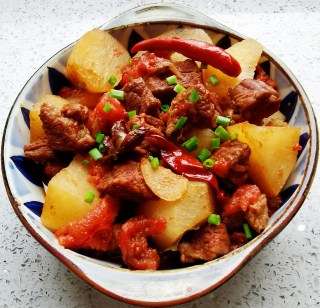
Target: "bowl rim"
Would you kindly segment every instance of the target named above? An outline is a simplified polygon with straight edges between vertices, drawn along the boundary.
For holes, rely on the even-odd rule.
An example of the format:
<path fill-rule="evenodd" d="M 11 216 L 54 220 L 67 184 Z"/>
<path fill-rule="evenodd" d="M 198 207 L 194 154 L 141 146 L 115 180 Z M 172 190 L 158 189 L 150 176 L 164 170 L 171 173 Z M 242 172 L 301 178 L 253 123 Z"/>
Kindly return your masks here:
<path fill-rule="evenodd" d="M 263 239 L 261 243 L 249 251 L 248 255 L 241 260 L 243 261 L 231 270 L 225 277 L 209 287 L 201 291 L 190 296 L 173 300 L 158 302 L 148 302 L 141 300 L 131 299 L 125 298 L 106 289 L 87 276 L 78 266 L 56 249 L 35 231 L 19 209 L 21 205 L 12 192 L 9 184 L 7 175 L 4 155 L 6 144 L 5 144 L 9 123 L 13 115 L 14 108 L 18 104 L 18 100 L 21 94 L 35 75 L 45 67 L 47 63 L 57 56 L 68 50 L 76 42 L 73 42 L 58 51 L 41 65 L 31 76 L 24 85 L 16 97 L 9 111 L 4 127 L 1 145 L 1 168 L 4 185 L 10 202 L 16 214 L 24 226 L 33 237 L 45 248 L 63 263 L 79 277 L 99 291 L 121 301 L 137 305 L 148 306 L 164 306 L 180 304 L 193 300 L 210 292 L 223 284 L 228 280 L 246 264 L 257 252 L 282 231 L 285 226 L 289 223 L 296 214 L 304 202 L 312 184 L 317 169 L 319 152 L 318 127 L 316 118 L 310 101 L 300 83 L 285 64 L 271 52 L 264 48 L 264 52 L 274 61 L 275 65 L 279 67 L 290 81 L 292 86 L 297 89 L 301 97 L 302 105 L 307 116 L 308 124 L 313 134 L 310 138 L 311 143 L 310 150 L 312 157 L 308 156 L 308 167 L 310 159 L 314 162 L 313 167 L 310 167 L 307 174 L 305 173 L 300 185 L 295 194 L 300 193 L 300 197 L 291 202 L 295 205 L 290 204 L 287 210 L 286 217 L 278 223 L 275 222 L 268 235 Z M 157 7 L 185 9 L 204 16 L 206 24 L 190 23 L 194 25 L 203 26 L 211 28 L 218 27 L 224 27 L 217 29 L 229 32 L 241 39 L 245 38 L 245 36 L 215 21 L 214 19 L 185 6 L 159 3 L 142 6 L 138 6 L 128 10 L 104 23 L 100 28 L 109 29 L 108 25 L 120 16 L 141 10 L 148 10 Z M 204 265 L 196 265 L 182 269 L 174 269 L 169 271 L 180 271 L 191 270 L 195 267 Z M 231 253 L 238 253 L 251 245 L 250 243 Z M 161 270 L 152 273 L 156 275 L 161 275 L 168 270 Z M 149 275 L 150 272 L 139 272 L 139 274 Z M 207 263 L 220 261 L 219 260 L 209 261 Z M 175 22 L 181 22 L 178 18 Z M 119 270 L 117 267 L 113 269 Z M 307 177 L 307 182 L 304 182 Z"/>

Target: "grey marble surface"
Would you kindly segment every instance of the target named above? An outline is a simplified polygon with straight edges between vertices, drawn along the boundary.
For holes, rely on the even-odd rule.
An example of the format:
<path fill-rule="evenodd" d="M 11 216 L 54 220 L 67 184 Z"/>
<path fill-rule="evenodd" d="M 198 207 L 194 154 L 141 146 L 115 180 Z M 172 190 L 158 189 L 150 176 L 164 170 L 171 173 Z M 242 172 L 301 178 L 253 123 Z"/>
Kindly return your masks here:
<path fill-rule="evenodd" d="M 299 212 L 283 231 L 239 272 L 220 288 L 197 300 L 178 306 L 183 308 L 226 307 L 320 307 L 320 203 L 319 195 L 320 173 L 317 172 L 312 188 Z M 130 1 L 76 0 L 37 1 L 25 0 L 0 0 L 0 128 L 2 136 L 5 121 L 12 103 L 22 87 L 34 71 L 54 53 L 75 40 L 88 30 L 103 23 L 107 20 L 130 8 L 154 2 L 136 0 Z M 285 62 L 300 81 L 311 101 L 316 114 L 320 113 L 320 2 L 316 0 L 271 1 L 235 0 L 212 1 L 204 0 L 185 0 L 184 4 L 209 15 L 228 26 L 248 36 L 256 39 Z M 1 180 L 0 189 L 0 307 L 134 307 L 108 297 L 93 289 L 69 270 L 39 244 L 28 233 L 14 213 Z M 160 1 L 164 3 L 175 3 L 171 1 Z"/>

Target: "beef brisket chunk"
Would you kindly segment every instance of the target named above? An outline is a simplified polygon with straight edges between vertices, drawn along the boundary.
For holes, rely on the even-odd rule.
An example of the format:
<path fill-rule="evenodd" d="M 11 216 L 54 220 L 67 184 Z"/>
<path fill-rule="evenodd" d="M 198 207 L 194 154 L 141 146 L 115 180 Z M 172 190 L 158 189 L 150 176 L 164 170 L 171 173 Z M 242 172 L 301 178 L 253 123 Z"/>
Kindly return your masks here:
<path fill-rule="evenodd" d="M 258 201 L 253 204 L 249 205 L 249 206 L 245 214 L 247 220 L 252 229 L 259 233 L 264 230 L 269 220 L 267 201 L 266 195 L 262 194 L 259 199 Z"/>
<path fill-rule="evenodd" d="M 224 255 L 230 252 L 231 247 L 229 234 L 228 234 L 226 226 L 222 223 L 218 225 L 212 225 L 208 224 L 195 231 L 191 236 L 189 240 L 183 241 L 178 245 L 178 249 L 180 253 L 180 258 L 182 263 L 186 263 L 193 262 L 198 260 L 209 261 Z"/>
<path fill-rule="evenodd" d="M 186 88 L 193 86 L 196 84 L 201 83 L 202 78 L 201 71 L 193 60 L 189 59 L 184 60 L 186 61 L 176 62 L 173 63 L 174 66 L 167 66 L 163 68 L 158 70 L 156 73 L 144 76 L 145 83 L 151 91 L 154 96 L 160 99 L 162 103 L 170 103 L 176 94 L 173 90 L 175 85 L 169 85 L 166 80 L 166 78 L 174 74 L 177 76 L 178 82 L 181 85 Z"/>
<path fill-rule="evenodd" d="M 59 151 L 71 152 L 84 151 L 88 150 L 94 146 L 95 140 L 91 136 L 89 131 L 86 126 L 82 123 L 80 123 L 76 120 L 63 116 L 62 112 L 53 105 L 49 103 L 43 103 L 41 107 L 40 116 L 41 122 L 42 120 L 44 130 L 48 139 L 48 143 L 50 147 L 54 150 Z M 64 113 L 70 116 L 72 115 L 75 117 L 80 117 L 80 115 L 75 116 L 75 113 L 68 108 L 69 103 L 63 107 Z M 74 104 L 72 103 L 72 108 L 74 108 Z M 80 119 L 83 121 L 83 118 Z"/>
<path fill-rule="evenodd" d="M 250 147 L 246 144 L 238 140 L 234 141 L 225 141 L 216 152 L 213 153 L 211 157 L 215 162 L 213 169 L 214 173 L 218 176 L 224 179 L 224 181 L 234 186 L 239 186 L 243 184 L 247 180 L 248 176 L 248 162 L 251 152 Z"/>
<path fill-rule="evenodd" d="M 159 109 L 161 105 L 160 100 L 153 96 L 152 92 L 147 86 L 143 78 L 139 77 L 124 85 L 122 89 L 125 93 L 122 103 L 127 111 L 136 110 L 137 114 L 146 113 L 154 116 L 158 116 L 160 112 Z"/>
<path fill-rule="evenodd" d="M 260 80 L 245 79 L 242 81 L 232 89 L 231 89 L 229 93 L 233 101 L 234 107 L 235 112 L 240 114 L 240 121 L 248 121 L 251 123 L 259 125 L 261 124 L 263 119 L 269 116 L 278 110 L 280 105 L 280 96 L 279 92 L 264 82 Z"/>
<path fill-rule="evenodd" d="M 24 156 L 40 164 L 44 164 L 46 163 L 50 160 L 56 159 L 57 155 L 48 144 L 48 142 L 47 138 L 42 138 L 24 146 Z"/>
<path fill-rule="evenodd" d="M 140 163 L 132 161 L 125 161 L 127 162 L 120 163 L 114 166 L 112 170 L 104 175 L 99 184 L 98 189 L 102 195 L 107 194 L 114 197 L 121 199 L 131 200 L 136 201 L 142 201 L 150 199 L 155 199 L 155 196 L 146 184 L 142 175 L 140 168 Z"/>
<path fill-rule="evenodd" d="M 189 118 L 187 125 L 191 127 L 194 126 L 201 128 L 212 128 L 216 127 L 216 116 L 221 114 L 221 111 L 218 102 L 216 94 L 210 92 L 205 88 L 203 84 L 198 83 L 177 95 L 172 102 L 170 108 L 168 112 L 168 118 L 166 131 L 166 135 L 169 136 L 176 130 L 175 126 L 179 120 L 182 115 Z M 190 94 L 193 89 L 196 90 L 199 95 L 199 100 L 196 102 L 192 102 L 189 98 Z"/>

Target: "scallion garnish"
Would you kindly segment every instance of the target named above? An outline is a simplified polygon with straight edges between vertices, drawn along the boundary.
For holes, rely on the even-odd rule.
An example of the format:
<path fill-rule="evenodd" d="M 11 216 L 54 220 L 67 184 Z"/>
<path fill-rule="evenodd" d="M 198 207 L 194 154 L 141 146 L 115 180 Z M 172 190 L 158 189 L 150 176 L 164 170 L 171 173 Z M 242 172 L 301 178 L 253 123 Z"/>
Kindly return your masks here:
<path fill-rule="evenodd" d="M 220 82 L 219 81 L 216 75 L 213 75 L 209 77 L 209 81 L 212 85 L 216 85 Z"/>
<path fill-rule="evenodd" d="M 166 81 L 168 85 L 173 85 L 178 83 L 177 76 L 175 75 L 173 75 L 168 77 L 167 76 Z"/>
<path fill-rule="evenodd" d="M 101 152 L 96 148 L 94 148 L 90 150 L 89 153 L 89 154 L 95 161 L 101 158 L 102 156 Z"/>
<path fill-rule="evenodd" d="M 170 108 L 170 106 L 166 104 L 162 105 L 161 105 L 160 109 L 164 112 L 168 112 Z"/>
<path fill-rule="evenodd" d="M 182 146 L 186 148 L 188 152 L 190 152 L 196 149 L 198 145 L 198 138 L 195 136 L 194 136 L 190 138 L 183 143 L 182 142 Z"/>
<path fill-rule="evenodd" d="M 84 159 L 82 162 L 82 164 L 87 165 L 89 164 L 89 160 L 88 159 Z"/>
<path fill-rule="evenodd" d="M 99 132 L 98 133 L 97 132 L 95 136 L 96 138 L 96 142 L 100 144 L 100 142 L 101 144 L 105 136 L 103 133 Z"/>
<path fill-rule="evenodd" d="M 181 93 L 181 92 L 185 91 L 185 89 L 182 85 L 178 84 L 174 87 L 174 91 L 177 93 Z"/>
<path fill-rule="evenodd" d="M 200 97 L 198 93 L 195 89 L 192 89 L 190 94 L 189 96 L 189 100 L 195 103 L 199 100 Z"/>
<path fill-rule="evenodd" d="M 211 142 L 211 148 L 214 149 L 218 149 L 220 146 L 220 138 L 218 137 L 216 137 L 212 139 Z"/>
<path fill-rule="evenodd" d="M 210 157 L 211 153 L 211 151 L 205 148 L 204 148 L 198 153 L 197 158 L 202 162 L 203 162 Z"/>
<path fill-rule="evenodd" d="M 112 85 L 114 85 L 117 81 L 117 80 L 116 76 L 112 75 L 111 74 L 108 80 L 108 83 Z"/>
<path fill-rule="evenodd" d="M 104 153 L 106 150 L 103 144 L 101 144 L 103 143 L 99 144 L 98 149 L 100 152 L 100 153 Z"/>
<path fill-rule="evenodd" d="M 111 89 L 109 93 L 109 97 L 114 98 L 121 100 L 125 99 L 124 98 L 124 91 L 121 90 Z"/>
<path fill-rule="evenodd" d="M 210 214 L 208 217 L 208 223 L 210 224 L 219 225 L 221 221 L 221 219 L 220 215 L 216 214 Z"/>
<path fill-rule="evenodd" d="M 243 226 L 245 234 L 248 239 L 251 239 L 252 237 L 251 231 L 248 223 L 244 223 Z"/>
<path fill-rule="evenodd" d="M 149 161 L 151 162 L 154 157 L 150 155 L 148 158 Z"/>
<path fill-rule="evenodd" d="M 230 135 L 228 131 L 220 125 L 216 128 L 215 133 L 220 139 L 224 141 L 230 139 Z"/>
<path fill-rule="evenodd" d="M 226 126 L 230 124 L 231 119 L 230 117 L 218 116 L 216 118 L 217 125 L 218 124 Z"/>
<path fill-rule="evenodd" d="M 207 159 L 204 161 L 203 160 L 203 165 L 206 169 L 210 169 L 211 168 L 214 166 L 214 162 L 215 162 L 213 159 L 209 158 Z"/>
<path fill-rule="evenodd" d="M 181 129 L 184 125 L 188 119 L 188 117 L 182 116 L 181 116 L 175 126 L 175 129 Z"/>
<path fill-rule="evenodd" d="M 139 125 L 135 124 L 132 126 L 132 131 L 136 130 L 137 128 L 138 130 Z"/>
<path fill-rule="evenodd" d="M 153 157 L 151 161 L 150 160 L 151 164 L 151 165 L 153 169 L 157 169 L 159 166 L 159 161 L 158 157 Z"/>
<path fill-rule="evenodd" d="M 109 112 L 111 112 L 109 111 L 113 108 L 112 107 L 110 103 L 106 103 L 104 107 L 103 108 L 104 111 L 108 113 Z"/>
<path fill-rule="evenodd" d="M 136 116 L 137 112 L 136 110 L 131 110 L 133 111 L 129 111 L 128 113 L 128 117 L 129 121 L 132 117 Z"/>
<path fill-rule="evenodd" d="M 91 203 L 94 199 L 95 195 L 94 192 L 90 191 L 84 196 L 84 201 L 88 203 Z"/>

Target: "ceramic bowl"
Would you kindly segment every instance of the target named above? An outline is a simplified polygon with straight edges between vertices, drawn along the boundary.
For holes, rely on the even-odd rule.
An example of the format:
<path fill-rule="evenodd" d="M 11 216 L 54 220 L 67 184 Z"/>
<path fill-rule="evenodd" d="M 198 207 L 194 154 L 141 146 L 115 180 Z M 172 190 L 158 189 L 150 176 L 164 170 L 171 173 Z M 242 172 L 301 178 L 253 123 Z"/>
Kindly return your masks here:
<path fill-rule="evenodd" d="M 303 148 L 300 152 L 295 167 L 282 192 L 283 204 L 271 218 L 267 227 L 260 235 L 244 246 L 223 257 L 213 261 L 180 269 L 162 270 L 154 272 L 132 271 L 122 268 L 116 263 L 95 259 L 64 248 L 58 245 L 52 233 L 42 226 L 39 219 L 44 199 L 44 190 L 42 182 L 38 177 L 37 171 L 23 156 L 23 145 L 29 143 L 29 109 L 43 94 L 50 93 L 56 94 L 56 87 L 60 77 L 48 72 L 48 66 L 63 73 L 67 58 L 73 45 L 73 43 L 56 54 L 40 67 L 24 86 L 13 105 L 6 123 L 2 144 L 1 160 L 3 177 L 9 198 L 16 213 L 29 232 L 46 248 L 80 277 L 101 292 L 125 302 L 150 306 L 172 305 L 192 300 L 213 290 L 225 282 L 241 268 L 265 245 L 284 228 L 298 211 L 305 199 L 313 179 L 318 157 L 318 141 L 316 120 L 310 103 L 302 87 L 284 63 L 269 51 L 264 50 L 264 67 L 278 85 L 282 100 L 281 109 L 290 125 L 301 127 L 300 143 Z M 215 34 L 216 43 L 224 48 L 245 37 L 210 18 L 185 7 L 166 5 L 155 5 L 134 9 L 115 18 L 103 25 L 102 29 L 117 29 L 112 32 L 126 45 L 137 33 L 145 38 L 157 35 L 169 28 L 184 25 L 203 27 Z M 123 25 L 133 25 L 133 27 Z"/>

